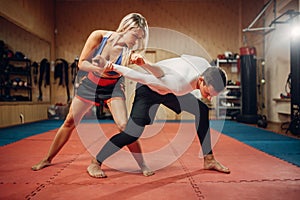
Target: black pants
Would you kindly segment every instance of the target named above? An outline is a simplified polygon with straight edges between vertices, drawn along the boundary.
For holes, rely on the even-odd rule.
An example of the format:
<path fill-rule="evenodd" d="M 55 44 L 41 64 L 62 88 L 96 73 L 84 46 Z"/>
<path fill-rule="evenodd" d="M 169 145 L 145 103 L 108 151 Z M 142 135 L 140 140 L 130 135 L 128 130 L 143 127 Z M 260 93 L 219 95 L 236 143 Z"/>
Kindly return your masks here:
<path fill-rule="evenodd" d="M 156 114 L 158 108 L 160 104 L 164 105 L 172 110 L 178 114 L 184 111 L 191 113 L 195 116 L 195 124 L 197 132 L 198 137 L 202 148 L 203 155 L 212 154 L 211 144 L 211 140 L 209 122 L 209 110 L 206 104 L 202 102 L 193 95 L 192 94 L 188 94 L 181 96 L 176 96 L 173 94 L 161 95 L 151 90 L 151 89 L 144 85 L 137 84 L 137 87 L 130 117 L 125 130 L 113 136 L 104 146 L 98 154 L 96 158 L 99 163 L 101 163 L 107 158 L 125 146 L 132 143 L 138 139 L 142 134 L 144 130 L 145 126 L 152 123 Z"/>

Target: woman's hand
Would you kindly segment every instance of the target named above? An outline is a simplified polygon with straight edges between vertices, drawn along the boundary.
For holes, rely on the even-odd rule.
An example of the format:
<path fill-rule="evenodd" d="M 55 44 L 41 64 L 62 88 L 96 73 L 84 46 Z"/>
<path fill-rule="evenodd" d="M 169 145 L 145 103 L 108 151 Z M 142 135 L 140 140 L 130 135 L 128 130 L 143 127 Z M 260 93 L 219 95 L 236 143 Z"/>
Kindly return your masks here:
<path fill-rule="evenodd" d="M 140 66 L 145 64 L 146 63 L 143 57 L 139 54 L 134 53 L 134 54 L 131 55 L 130 63 L 131 62 L 133 64 L 139 65 Z"/>

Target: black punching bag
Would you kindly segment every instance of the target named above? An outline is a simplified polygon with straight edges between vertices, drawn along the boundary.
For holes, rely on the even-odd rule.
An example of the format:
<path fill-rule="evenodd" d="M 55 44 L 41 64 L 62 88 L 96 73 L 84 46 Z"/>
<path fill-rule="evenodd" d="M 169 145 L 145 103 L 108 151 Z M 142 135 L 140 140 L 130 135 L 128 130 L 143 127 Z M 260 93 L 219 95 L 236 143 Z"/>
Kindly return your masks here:
<path fill-rule="evenodd" d="M 256 92 L 257 85 L 256 74 L 257 70 L 256 59 L 256 51 L 254 47 L 244 47 L 240 48 L 240 60 L 241 76 L 241 80 L 242 102 L 242 110 L 241 114 L 237 117 L 237 121 L 252 124 L 256 124 L 258 119 L 257 110 L 257 90 Z"/>
<path fill-rule="evenodd" d="M 300 136 L 300 37 L 299 35 L 291 38 L 290 58 L 291 80 L 291 122 L 289 128 L 290 131 L 294 134 Z"/>

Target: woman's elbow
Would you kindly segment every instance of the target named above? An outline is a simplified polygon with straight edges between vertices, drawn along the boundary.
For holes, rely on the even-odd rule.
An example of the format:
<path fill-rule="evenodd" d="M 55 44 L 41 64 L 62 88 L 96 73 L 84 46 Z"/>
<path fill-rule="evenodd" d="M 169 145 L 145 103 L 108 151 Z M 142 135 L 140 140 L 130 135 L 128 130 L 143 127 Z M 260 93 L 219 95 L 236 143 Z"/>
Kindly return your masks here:
<path fill-rule="evenodd" d="M 86 60 L 79 60 L 78 64 L 78 68 L 81 70 L 84 70 L 86 65 L 90 62 Z"/>

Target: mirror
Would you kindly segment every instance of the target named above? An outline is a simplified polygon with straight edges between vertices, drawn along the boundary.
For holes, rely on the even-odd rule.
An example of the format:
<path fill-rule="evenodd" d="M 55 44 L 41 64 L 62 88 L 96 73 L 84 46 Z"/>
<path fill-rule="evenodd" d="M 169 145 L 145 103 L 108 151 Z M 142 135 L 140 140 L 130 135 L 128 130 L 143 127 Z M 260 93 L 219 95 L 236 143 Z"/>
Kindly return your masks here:
<path fill-rule="evenodd" d="M 11 55 L 13 60 L 18 56 L 21 56 L 15 52 L 19 52 L 21 55 L 30 60 L 31 66 L 29 67 L 31 80 L 27 80 L 28 77 L 27 75 L 22 75 L 22 73 L 17 73 L 10 77 L 10 76 L 5 78 L 10 81 L 11 87 L 17 84 L 19 88 L 15 87 L 8 92 L 3 90 L 3 82 L 1 85 L 1 96 L 6 93 L 9 96 L 21 96 L 26 97 L 31 96 L 31 98 L 26 100 L 34 102 L 50 102 L 50 84 L 48 85 L 45 78 L 48 74 L 50 78 L 50 71 L 47 71 L 41 74 L 41 64 L 44 59 L 47 59 L 50 63 L 50 55 L 51 47 L 50 43 L 27 31 L 15 24 L 0 16 L 0 40 L 5 44 L 5 48 L 9 49 L 13 55 Z M 16 71 L 20 70 L 20 66 L 24 68 L 25 63 L 13 61 L 13 63 L 10 63 L 10 68 L 12 65 Z M 8 99 L 3 101 L 11 101 L 8 96 Z M 38 64 L 38 66 L 32 64 L 34 63 Z M 23 84 L 27 81 L 26 86 Z M 3 74 L 3 69 L 0 73 Z M 22 83 L 19 83 L 21 79 Z M 16 99 L 11 100 L 15 101 Z"/>

